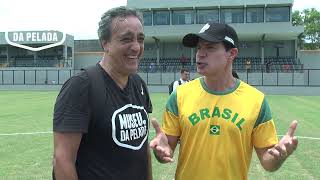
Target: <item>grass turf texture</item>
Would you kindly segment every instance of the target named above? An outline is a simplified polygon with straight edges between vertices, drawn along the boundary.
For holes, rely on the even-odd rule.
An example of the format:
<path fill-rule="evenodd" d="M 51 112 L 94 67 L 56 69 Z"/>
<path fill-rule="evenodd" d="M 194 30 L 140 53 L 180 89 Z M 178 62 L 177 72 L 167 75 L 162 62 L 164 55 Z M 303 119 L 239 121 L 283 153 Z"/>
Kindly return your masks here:
<path fill-rule="evenodd" d="M 25 180 L 46 179 L 51 179 L 51 162 L 53 145 L 52 144 L 52 134 L 47 134 L 22 135 L 6 136 L 0 136 L 0 180 L 16 180 L 21 179 Z M 0 91 L 0 134 L 5 134 L 27 132 L 46 132 L 52 130 L 52 119 L 53 107 L 57 93 L 56 91 L 45 92 L 39 91 Z M 317 117 L 320 117 L 320 97 L 302 96 L 267 96 L 277 128 L 278 134 L 282 135 L 286 133 L 290 123 L 293 119 L 297 119 L 299 123 L 296 135 L 320 138 L 320 122 Z M 301 180 L 320 179 L 320 140 L 304 139 L 300 138 L 298 150 L 284 163 L 281 169 L 273 173 L 269 173 L 263 170 L 255 154 L 254 153 L 249 172 L 249 179 L 297 179 Z M 153 175 L 155 180 L 169 180 L 173 179 L 177 158 L 175 155 L 175 163 L 169 164 L 159 164 L 153 156 Z M 162 114 L 168 96 L 167 93 L 151 93 L 153 103 L 154 111 L 151 115 L 161 121 Z M 150 139 L 153 139 L 155 130 L 150 129 Z"/>

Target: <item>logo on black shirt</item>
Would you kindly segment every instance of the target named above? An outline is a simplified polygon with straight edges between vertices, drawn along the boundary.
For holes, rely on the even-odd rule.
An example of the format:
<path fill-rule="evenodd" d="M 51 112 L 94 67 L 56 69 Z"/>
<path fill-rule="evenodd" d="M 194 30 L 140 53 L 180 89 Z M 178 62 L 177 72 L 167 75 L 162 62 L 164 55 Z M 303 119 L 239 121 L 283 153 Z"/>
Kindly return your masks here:
<path fill-rule="evenodd" d="M 135 150 L 139 150 L 142 146 L 146 140 L 148 135 L 148 117 L 144 107 L 130 104 L 127 104 L 114 112 L 112 118 L 112 135 L 114 142 L 118 145 L 122 147 L 131 149 Z"/>

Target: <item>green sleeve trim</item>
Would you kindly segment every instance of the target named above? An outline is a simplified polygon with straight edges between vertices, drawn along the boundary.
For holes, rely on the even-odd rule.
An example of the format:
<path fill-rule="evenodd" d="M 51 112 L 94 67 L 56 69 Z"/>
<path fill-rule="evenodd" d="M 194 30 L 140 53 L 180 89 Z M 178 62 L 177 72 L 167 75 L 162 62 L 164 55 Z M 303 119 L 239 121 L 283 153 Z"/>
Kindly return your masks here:
<path fill-rule="evenodd" d="M 170 95 L 166 105 L 167 112 L 168 111 L 172 113 L 177 116 L 178 116 L 178 112 L 177 99 L 177 93 L 175 89 Z"/>
<path fill-rule="evenodd" d="M 259 115 L 254 126 L 254 128 L 261 124 L 266 122 L 272 119 L 271 111 L 267 101 L 264 96 L 263 102 L 262 102 Z"/>

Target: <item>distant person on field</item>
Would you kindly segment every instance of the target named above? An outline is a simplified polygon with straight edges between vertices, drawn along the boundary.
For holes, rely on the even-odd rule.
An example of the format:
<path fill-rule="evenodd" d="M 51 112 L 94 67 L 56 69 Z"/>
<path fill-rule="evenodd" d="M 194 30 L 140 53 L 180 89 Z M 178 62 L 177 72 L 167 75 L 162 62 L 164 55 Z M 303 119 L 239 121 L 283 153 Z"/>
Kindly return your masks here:
<path fill-rule="evenodd" d="M 180 79 L 174 82 L 173 87 L 173 91 L 180 85 L 184 84 L 188 82 L 189 82 L 190 78 L 190 73 L 188 69 L 183 68 L 182 70 L 181 68 L 180 75 Z"/>
<path fill-rule="evenodd" d="M 267 61 L 265 65 L 266 65 L 266 72 L 269 73 L 271 72 L 271 66 L 272 62 L 271 59 Z"/>
<path fill-rule="evenodd" d="M 246 71 L 249 72 L 251 71 L 251 60 L 250 59 L 246 59 L 245 64 Z"/>

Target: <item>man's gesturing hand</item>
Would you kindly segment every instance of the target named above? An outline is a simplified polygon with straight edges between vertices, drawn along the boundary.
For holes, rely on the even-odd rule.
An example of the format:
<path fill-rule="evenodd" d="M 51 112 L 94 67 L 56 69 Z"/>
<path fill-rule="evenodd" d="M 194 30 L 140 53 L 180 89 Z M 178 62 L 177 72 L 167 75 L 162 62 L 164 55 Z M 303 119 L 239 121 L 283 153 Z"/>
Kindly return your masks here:
<path fill-rule="evenodd" d="M 167 136 L 163 133 L 158 123 L 155 118 L 152 118 L 151 121 L 154 128 L 156 132 L 156 135 L 154 139 L 150 141 L 150 146 L 153 150 L 155 155 L 158 160 L 159 161 L 163 163 L 173 162 L 173 157 L 172 159 L 173 154 L 172 150 L 168 142 Z"/>
<path fill-rule="evenodd" d="M 292 154 L 295 149 L 297 148 L 298 142 L 297 138 L 294 135 L 294 133 L 297 127 L 297 122 L 296 120 L 292 122 L 286 135 L 280 140 L 278 144 L 277 144 L 272 148 L 269 149 L 268 152 L 270 154 L 276 159 L 281 160 L 285 160 L 288 156 Z"/>

